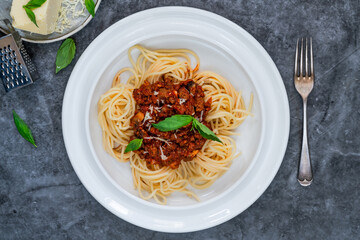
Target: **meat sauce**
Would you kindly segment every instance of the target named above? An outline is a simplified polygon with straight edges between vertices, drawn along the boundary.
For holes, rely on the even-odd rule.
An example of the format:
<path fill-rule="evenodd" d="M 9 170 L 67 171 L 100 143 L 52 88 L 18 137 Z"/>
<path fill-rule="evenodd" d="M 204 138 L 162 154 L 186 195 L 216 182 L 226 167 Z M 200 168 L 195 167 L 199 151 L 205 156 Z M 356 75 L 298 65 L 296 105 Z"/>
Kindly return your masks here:
<path fill-rule="evenodd" d="M 135 130 L 135 134 L 132 139 L 138 138 L 144 140 L 141 148 L 136 151 L 149 164 L 157 164 L 161 166 L 169 166 L 174 169 L 178 168 L 182 160 L 187 161 L 192 160 L 202 147 L 206 141 L 197 131 L 191 129 L 191 123 L 177 130 L 166 132 L 162 132 L 152 126 L 153 123 L 158 123 L 166 118 L 176 114 L 187 115 L 192 115 L 205 125 L 210 128 L 209 124 L 205 120 L 211 105 L 211 98 L 205 102 L 204 97 L 204 92 L 201 86 L 197 84 L 191 79 L 184 81 L 178 84 L 174 84 L 172 78 L 166 78 L 152 84 L 146 81 L 137 89 L 133 90 L 133 95 L 138 107 L 133 118 L 131 120 L 131 124 Z"/>

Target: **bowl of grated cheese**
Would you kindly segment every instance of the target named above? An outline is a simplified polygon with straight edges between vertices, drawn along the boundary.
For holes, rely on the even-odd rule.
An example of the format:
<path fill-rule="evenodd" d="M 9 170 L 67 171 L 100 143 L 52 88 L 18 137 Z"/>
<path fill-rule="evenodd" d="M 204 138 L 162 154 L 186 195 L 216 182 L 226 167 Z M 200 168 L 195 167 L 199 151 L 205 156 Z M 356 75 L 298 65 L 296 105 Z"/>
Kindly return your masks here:
<path fill-rule="evenodd" d="M 85 0 L 55 0 L 57 1 L 61 1 L 61 5 L 59 10 L 55 27 L 52 33 L 45 35 L 23 30 L 16 28 L 20 35 L 23 41 L 31 42 L 36 43 L 48 43 L 57 41 L 62 40 L 74 34 L 79 31 L 88 24 L 92 18 L 91 14 L 88 11 L 85 6 Z M 0 5 L 0 19 L 9 19 L 14 25 L 14 20 L 11 14 L 13 0 L 1 0 Z M 0 20 L 0 31 L 6 34 L 10 34 L 10 31 L 6 25 Z M 95 4 L 95 11 L 97 10 L 100 4 L 101 0 L 93 0 Z"/>

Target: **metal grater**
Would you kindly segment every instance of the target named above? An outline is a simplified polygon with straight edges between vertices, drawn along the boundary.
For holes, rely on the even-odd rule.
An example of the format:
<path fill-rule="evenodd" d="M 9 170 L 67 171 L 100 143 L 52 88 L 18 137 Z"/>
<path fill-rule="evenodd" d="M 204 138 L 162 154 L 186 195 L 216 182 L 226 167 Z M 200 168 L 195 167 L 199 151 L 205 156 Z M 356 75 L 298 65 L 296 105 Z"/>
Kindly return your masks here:
<path fill-rule="evenodd" d="M 11 34 L 5 36 L 0 39 L 0 78 L 1 78 L 6 91 L 7 92 L 11 91 L 30 84 L 38 77 L 37 72 L 35 67 L 32 63 L 30 58 L 23 46 L 21 40 L 19 33 L 15 31 L 11 24 L 9 20 L 5 19 L 7 20 L 3 20 L 10 30 L 11 28 Z"/>

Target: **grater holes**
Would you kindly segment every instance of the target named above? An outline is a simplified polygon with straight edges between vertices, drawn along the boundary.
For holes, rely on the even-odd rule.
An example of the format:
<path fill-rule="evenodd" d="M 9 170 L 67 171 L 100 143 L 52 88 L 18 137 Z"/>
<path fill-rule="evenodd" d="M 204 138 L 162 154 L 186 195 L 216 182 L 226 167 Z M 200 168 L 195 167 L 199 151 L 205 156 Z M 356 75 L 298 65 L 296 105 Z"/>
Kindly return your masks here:
<path fill-rule="evenodd" d="M 9 84 L 10 79 L 7 75 L 6 78 L 6 80 Z"/>
<path fill-rule="evenodd" d="M 0 72 L 4 77 L 5 75 L 5 74 L 4 70 L 1 70 Z"/>

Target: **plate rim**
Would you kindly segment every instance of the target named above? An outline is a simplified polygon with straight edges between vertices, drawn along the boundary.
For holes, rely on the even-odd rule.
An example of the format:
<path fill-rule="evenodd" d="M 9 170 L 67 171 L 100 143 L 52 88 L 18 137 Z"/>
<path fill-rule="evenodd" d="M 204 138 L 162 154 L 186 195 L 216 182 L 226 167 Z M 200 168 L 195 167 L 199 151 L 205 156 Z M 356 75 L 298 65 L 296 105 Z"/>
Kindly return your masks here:
<path fill-rule="evenodd" d="M 279 160 L 278 165 L 271 175 L 269 179 L 271 179 L 267 184 L 263 184 L 263 189 L 255 199 L 247 206 L 243 210 L 231 215 L 224 220 L 213 224 L 209 224 L 205 227 L 195 227 L 184 229 L 173 229 L 168 231 L 161 228 L 157 228 L 141 225 L 131 219 L 127 219 L 120 216 L 106 206 L 108 205 L 98 198 L 94 192 L 86 186 L 86 181 L 84 181 L 71 160 L 71 155 L 68 149 L 67 136 L 65 132 L 66 123 L 65 119 L 66 115 L 66 103 L 70 91 L 69 89 L 71 85 L 72 77 L 77 69 L 76 65 L 70 77 L 64 95 L 62 117 L 63 135 L 66 149 L 71 163 L 77 175 L 85 187 L 96 200 L 112 213 L 121 218 L 135 225 L 152 230 L 155 230 L 165 232 L 185 232 L 201 230 L 220 224 L 234 217 L 246 209 L 251 205 L 259 198 L 272 182 L 280 167 L 286 150 L 289 136 L 290 126 L 290 115 L 288 98 L 285 87 L 278 69 L 273 61 L 267 52 L 255 38 L 238 25 L 227 19 L 217 14 L 196 8 L 186 7 L 159 7 L 157 8 L 148 9 L 128 16 L 110 26 L 101 34 L 97 38 L 118 25 L 131 19 L 142 15 L 146 13 L 161 11 L 174 10 L 201 14 L 223 23 L 234 27 L 244 35 L 262 52 L 263 56 L 267 58 L 266 61 L 277 76 L 277 79 L 282 80 L 279 81 L 282 94 L 285 106 L 285 114 L 286 118 L 284 118 L 286 122 L 284 140 L 285 144 L 282 145 L 279 156 L 281 156 L 281 160 Z M 84 52 L 78 62 L 81 62 L 81 59 L 89 49 L 89 46 Z M 95 40 L 92 42 L 96 42 L 96 38 Z"/>

